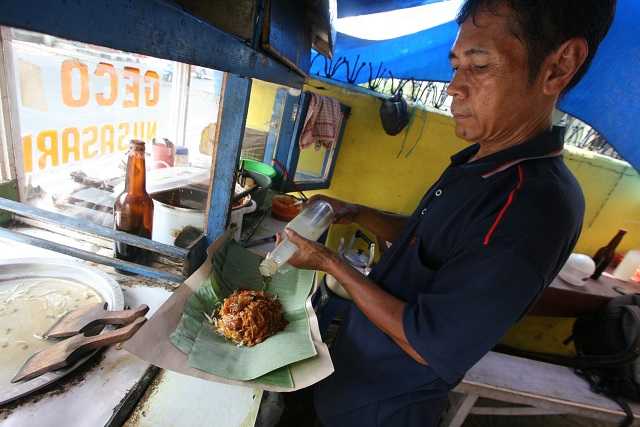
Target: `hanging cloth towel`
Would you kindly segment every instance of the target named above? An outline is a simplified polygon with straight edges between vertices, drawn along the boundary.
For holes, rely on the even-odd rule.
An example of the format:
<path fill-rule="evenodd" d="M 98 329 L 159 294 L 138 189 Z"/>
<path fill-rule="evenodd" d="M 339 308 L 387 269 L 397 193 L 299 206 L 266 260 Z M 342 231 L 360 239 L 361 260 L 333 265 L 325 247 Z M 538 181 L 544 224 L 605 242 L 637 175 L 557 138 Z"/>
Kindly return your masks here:
<path fill-rule="evenodd" d="M 327 150 L 331 148 L 337 139 L 342 118 L 342 114 L 340 104 L 337 100 L 329 97 L 317 95 L 312 92 L 302 133 L 299 142 L 300 150 L 313 146 L 318 150 L 323 145 Z"/>

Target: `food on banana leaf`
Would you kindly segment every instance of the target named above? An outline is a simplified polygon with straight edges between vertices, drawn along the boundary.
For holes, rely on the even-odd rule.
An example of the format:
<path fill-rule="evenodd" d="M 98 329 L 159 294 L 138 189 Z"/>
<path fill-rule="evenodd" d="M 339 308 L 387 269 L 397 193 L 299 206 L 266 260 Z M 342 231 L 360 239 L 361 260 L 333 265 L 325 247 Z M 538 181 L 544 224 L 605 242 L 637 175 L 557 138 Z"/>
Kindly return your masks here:
<path fill-rule="evenodd" d="M 245 290 L 240 290 L 232 293 L 229 297 L 225 298 L 221 307 L 211 318 L 214 327 L 217 332 L 238 345 L 253 346 L 282 330 L 287 326 L 288 322 L 284 319 L 282 306 L 275 295 L 265 291 Z"/>

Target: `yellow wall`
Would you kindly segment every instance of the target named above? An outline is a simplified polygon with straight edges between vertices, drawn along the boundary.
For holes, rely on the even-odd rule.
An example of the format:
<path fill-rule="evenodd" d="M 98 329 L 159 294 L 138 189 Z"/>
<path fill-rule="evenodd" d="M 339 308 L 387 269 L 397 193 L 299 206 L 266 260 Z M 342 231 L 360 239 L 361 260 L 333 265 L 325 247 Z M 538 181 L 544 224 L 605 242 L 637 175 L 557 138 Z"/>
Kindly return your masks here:
<path fill-rule="evenodd" d="M 351 106 L 351 115 L 347 123 L 330 188 L 322 193 L 345 200 L 397 213 L 410 214 L 428 187 L 434 182 L 449 163 L 449 157 L 467 145 L 454 135 L 453 121 L 450 117 L 417 109 L 412 110 L 413 115 L 408 129 L 395 136 L 390 136 L 383 132 L 379 117 L 380 100 L 372 96 L 329 85 L 325 82 L 311 80 L 305 89 L 321 94 L 334 97 L 344 104 Z M 623 251 L 640 246 L 640 176 L 628 164 L 569 147 L 564 160 L 576 176 L 585 194 L 586 208 L 584 227 L 576 251 L 591 254 L 610 239 L 619 228 L 626 228 L 629 232 L 619 248 Z M 553 206 L 549 206 L 549 215 L 553 215 Z M 415 145 L 415 149 L 410 154 L 410 148 Z"/>
<path fill-rule="evenodd" d="M 273 111 L 276 92 L 281 86 L 266 82 L 257 79 L 253 79 L 252 84 L 250 100 L 246 124 L 246 127 L 267 132 L 269 131 L 270 123 Z"/>

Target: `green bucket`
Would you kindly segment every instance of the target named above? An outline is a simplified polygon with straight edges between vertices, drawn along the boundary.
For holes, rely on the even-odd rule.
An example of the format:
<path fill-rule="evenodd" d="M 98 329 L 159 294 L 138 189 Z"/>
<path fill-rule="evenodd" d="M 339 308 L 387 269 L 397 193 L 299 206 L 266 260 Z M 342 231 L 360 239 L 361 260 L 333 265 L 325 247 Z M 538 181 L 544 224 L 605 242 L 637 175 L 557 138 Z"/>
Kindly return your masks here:
<path fill-rule="evenodd" d="M 261 162 L 255 160 L 249 159 L 243 159 L 241 160 L 245 170 L 259 173 L 263 175 L 267 176 L 273 180 L 278 174 L 276 170 L 271 166 Z"/>
<path fill-rule="evenodd" d="M 255 160 L 249 159 L 241 159 L 242 165 L 243 163 L 243 168 L 247 171 L 259 174 L 269 178 L 270 180 L 270 188 L 279 188 L 280 182 L 280 175 L 276 169 L 270 165 Z"/>
<path fill-rule="evenodd" d="M 269 165 L 250 159 L 242 159 L 243 168 L 256 182 L 259 188 L 253 192 L 252 197 L 260 209 L 264 203 L 268 189 L 272 187 L 272 182 L 276 179 L 278 175 L 275 169 Z"/>

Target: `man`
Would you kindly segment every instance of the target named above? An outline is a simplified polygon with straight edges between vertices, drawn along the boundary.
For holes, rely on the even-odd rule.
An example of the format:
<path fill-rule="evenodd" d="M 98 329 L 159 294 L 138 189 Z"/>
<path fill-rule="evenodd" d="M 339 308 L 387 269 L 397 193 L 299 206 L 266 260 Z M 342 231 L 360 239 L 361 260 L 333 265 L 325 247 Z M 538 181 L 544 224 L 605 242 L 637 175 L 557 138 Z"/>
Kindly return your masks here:
<path fill-rule="evenodd" d="M 393 244 L 367 278 L 347 265 L 325 247 L 286 231 L 299 250 L 290 263 L 297 267 L 330 272 L 351 295 L 354 301 L 332 351 L 336 372 L 315 387 L 315 405 L 319 418 L 325 426 L 435 426 L 446 403 L 447 394 L 462 378 L 467 370 L 497 343 L 510 326 L 522 316 L 558 272 L 578 241 L 585 204 L 579 185 L 562 161 L 563 136 L 560 130 L 551 128 L 551 116 L 559 97 L 581 79 L 611 23 L 615 0 L 466 0 L 458 16 L 459 32 L 449 56 L 455 73 L 447 91 L 451 96 L 456 135 L 474 144 L 452 157 L 451 164 L 426 194 L 411 217 L 403 218 L 329 198 L 339 222 L 355 222 Z"/>

